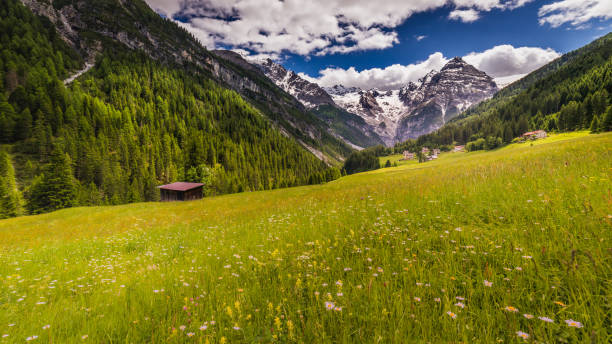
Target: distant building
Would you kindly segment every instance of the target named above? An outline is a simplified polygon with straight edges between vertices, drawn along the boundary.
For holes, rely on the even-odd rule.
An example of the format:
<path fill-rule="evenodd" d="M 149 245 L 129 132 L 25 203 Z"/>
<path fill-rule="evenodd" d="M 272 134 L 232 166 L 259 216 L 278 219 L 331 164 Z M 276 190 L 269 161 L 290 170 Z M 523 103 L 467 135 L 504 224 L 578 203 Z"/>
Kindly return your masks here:
<path fill-rule="evenodd" d="M 431 150 L 427 147 L 423 147 L 422 150 L 422 154 L 428 154 L 430 151 Z"/>
<path fill-rule="evenodd" d="M 548 136 L 547 135 L 546 131 L 542 130 L 538 130 L 536 131 L 528 132 L 523 134 L 522 137 L 525 139 L 529 139 L 533 140 L 546 138 Z"/>
<path fill-rule="evenodd" d="M 404 159 L 402 160 L 414 160 L 415 158 L 415 153 L 410 152 L 408 151 L 404 151 L 403 153 Z"/>
<path fill-rule="evenodd" d="M 439 149 L 433 149 L 433 155 L 437 155 L 436 156 L 440 154 L 441 152 L 441 150 Z"/>
<path fill-rule="evenodd" d="M 199 183 L 178 182 L 170 184 L 161 186 L 158 187 L 161 193 L 161 202 L 182 201 L 186 201 L 202 199 L 203 197 L 203 188 L 204 184 Z"/>
<path fill-rule="evenodd" d="M 465 146 L 463 145 L 458 145 L 460 146 L 455 146 L 454 148 L 454 152 L 460 152 L 465 150 Z"/>

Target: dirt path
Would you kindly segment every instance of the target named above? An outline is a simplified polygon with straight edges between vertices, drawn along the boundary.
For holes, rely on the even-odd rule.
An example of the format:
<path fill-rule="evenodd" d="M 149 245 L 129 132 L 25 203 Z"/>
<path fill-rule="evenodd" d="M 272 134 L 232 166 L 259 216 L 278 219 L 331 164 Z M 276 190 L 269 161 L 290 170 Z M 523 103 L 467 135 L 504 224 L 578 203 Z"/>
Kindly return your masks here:
<path fill-rule="evenodd" d="M 81 70 L 77 72 L 70 77 L 68 79 L 64 80 L 64 84 L 67 85 L 73 82 L 74 80 L 90 70 L 94 65 L 94 63 L 87 62 L 85 65 L 85 67 Z"/>

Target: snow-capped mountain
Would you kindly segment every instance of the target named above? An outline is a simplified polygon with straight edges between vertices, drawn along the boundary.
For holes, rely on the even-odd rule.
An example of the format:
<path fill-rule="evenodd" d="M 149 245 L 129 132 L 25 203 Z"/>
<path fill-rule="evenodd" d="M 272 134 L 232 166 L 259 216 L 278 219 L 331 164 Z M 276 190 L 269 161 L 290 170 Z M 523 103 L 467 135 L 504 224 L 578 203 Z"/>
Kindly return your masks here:
<path fill-rule="evenodd" d="M 457 57 L 448 62 L 440 71 L 433 70 L 419 80 L 418 84 L 411 82 L 400 89 L 382 91 L 375 89 L 367 90 L 339 85 L 327 88 L 323 88 L 302 78 L 297 74 L 270 60 L 255 61 L 255 65 L 263 71 L 265 75 L 281 88 L 292 95 L 308 108 L 315 111 L 321 106 L 338 107 L 365 120 L 366 126 L 359 126 L 360 130 L 364 130 L 370 138 L 374 132 L 387 146 L 434 131 L 471 106 L 493 96 L 499 89 L 491 77 Z"/>
<path fill-rule="evenodd" d="M 348 88 L 340 85 L 325 89 L 332 97 L 335 103 L 350 112 L 361 116 L 388 145 L 435 131 L 447 122 L 471 106 L 493 96 L 499 89 L 491 77 L 468 64 L 460 58 L 455 58 L 450 61 L 439 71 L 432 71 L 419 80 L 418 85 L 412 82 L 399 90 L 381 91 L 374 89 L 365 91 L 360 89 Z"/>

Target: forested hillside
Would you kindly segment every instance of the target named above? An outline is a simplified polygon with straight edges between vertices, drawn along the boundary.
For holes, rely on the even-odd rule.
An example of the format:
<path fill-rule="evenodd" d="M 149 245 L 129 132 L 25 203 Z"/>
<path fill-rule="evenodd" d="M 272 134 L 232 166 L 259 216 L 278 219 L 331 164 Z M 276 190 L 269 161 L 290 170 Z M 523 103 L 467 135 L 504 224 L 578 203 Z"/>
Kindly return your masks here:
<path fill-rule="evenodd" d="M 34 15 L 17 0 L 7 0 L 0 3 L 0 78 L 0 137 L 2 154 L 0 158 L 0 218 L 26 212 L 33 214 L 78 205 L 115 204 L 158 199 L 157 185 L 178 180 L 206 182 L 206 194 L 216 194 L 277 188 L 331 180 L 339 176 L 339 170 L 329 167 L 293 140 L 285 136 L 265 117 L 238 94 L 219 85 L 195 64 L 176 65 L 166 61 L 156 61 L 143 52 L 129 49 L 108 38 L 91 33 L 88 39 L 95 40 L 103 47 L 92 70 L 71 85 L 65 87 L 62 80 L 82 65 L 82 58 L 58 36 L 52 24 L 45 18 Z M 12 190 L 9 196 L 4 197 L 4 190 Z"/>
<path fill-rule="evenodd" d="M 508 142 L 530 130 L 567 131 L 586 129 L 596 132 L 612 130 L 612 45 L 612 34 L 608 34 L 585 47 L 566 55 L 526 77 L 497 94 L 494 98 L 468 111 L 458 119 L 451 122 L 436 132 L 419 138 L 418 145 L 431 145 L 436 146 L 472 143 L 482 149 L 491 149 Z"/>

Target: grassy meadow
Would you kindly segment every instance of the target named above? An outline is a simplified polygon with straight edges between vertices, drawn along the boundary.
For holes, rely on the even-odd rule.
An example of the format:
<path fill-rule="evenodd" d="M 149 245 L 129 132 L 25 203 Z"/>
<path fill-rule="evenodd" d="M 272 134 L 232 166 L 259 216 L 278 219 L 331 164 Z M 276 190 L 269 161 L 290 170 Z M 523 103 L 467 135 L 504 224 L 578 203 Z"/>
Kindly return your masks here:
<path fill-rule="evenodd" d="M 0 342 L 97 343 L 407 343 L 411 342 L 522 343 L 526 342 L 571 343 L 583 342 L 608 343 L 612 340 L 611 306 L 612 246 L 612 134 L 594 135 L 582 133 L 554 136 L 532 144 L 516 144 L 492 152 L 444 153 L 438 160 L 422 164 L 412 163 L 347 177 L 324 185 L 222 196 L 194 202 L 165 204 L 149 203 L 110 207 L 68 209 L 50 214 L 0 221 Z"/>

